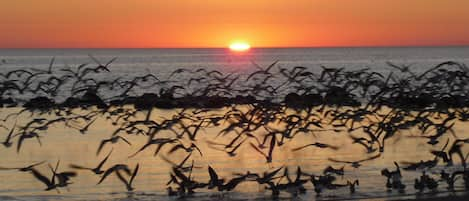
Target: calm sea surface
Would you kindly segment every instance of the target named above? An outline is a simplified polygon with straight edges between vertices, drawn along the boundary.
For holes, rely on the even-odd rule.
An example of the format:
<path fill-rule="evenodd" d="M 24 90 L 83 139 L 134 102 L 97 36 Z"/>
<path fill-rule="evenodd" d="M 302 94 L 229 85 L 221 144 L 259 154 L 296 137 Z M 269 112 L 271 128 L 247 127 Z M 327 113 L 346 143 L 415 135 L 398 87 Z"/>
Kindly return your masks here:
<path fill-rule="evenodd" d="M 265 67 L 278 59 L 278 66 L 286 68 L 304 66 L 313 69 L 321 66 L 354 69 L 368 68 L 378 72 L 387 72 L 394 70 L 385 64 L 389 61 L 398 64 L 411 65 L 413 71 L 420 72 L 444 61 L 454 61 L 469 64 L 469 47 L 431 47 L 427 48 L 307 48 L 285 49 L 253 49 L 245 53 L 234 53 L 224 49 L 20 49 L 0 49 L 0 73 L 20 68 L 47 68 L 52 57 L 56 58 L 54 67 L 75 66 L 84 63 L 92 63 L 89 53 L 104 63 L 114 57 L 118 58 L 111 66 L 111 75 L 115 77 L 153 73 L 163 79 L 177 68 L 201 68 L 214 69 L 229 73 L 247 74 L 256 70 L 253 62 Z M 46 160 L 52 164 L 61 161 L 60 171 L 70 170 L 68 164 L 73 163 L 91 167 L 96 165 L 112 148 L 115 152 L 105 166 L 118 163 L 125 163 L 133 167 L 139 162 L 141 168 L 134 184 L 136 189 L 134 193 L 127 193 L 122 183 L 114 175 L 100 185 L 96 185 L 100 178 L 88 171 L 79 171 L 79 177 L 74 178 L 69 190 L 62 189 L 60 195 L 55 191 L 45 192 L 43 184 L 38 181 L 30 174 L 14 170 L 0 171 L 0 200 L 177 200 L 166 196 L 165 185 L 169 178 L 170 165 L 158 157 L 153 157 L 153 147 L 134 158 L 127 158 L 146 142 L 146 137 L 129 136 L 132 146 L 122 143 L 106 146 L 100 155 L 96 157 L 96 150 L 101 140 L 109 137 L 116 128 L 104 117 L 98 117 L 85 136 L 62 125 L 52 126 L 42 137 L 42 147 L 34 140 L 25 141 L 22 150 L 17 154 L 15 145 L 11 148 L 0 147 L 0 167 L 21 167 L 31 163 Z M 343 160 L 356 160 L 367 156 L 363 147 L 353 145 L 347 133 L 321 132 L 315 135 L 300 135 L 274 151 L 274 161 L 268 165 L 262 156 L 256 153 L 248 146 L 243 146 L 235 157 L 228 157 L 226 153 L 212 149 L 206 142 L 214 139 L 219 129 L 204 129 L 197 142 L 205 156 L 194 156 L 195 165 L 203 168 L 194 169 L 194 177 L 200 181 L 208 181 L 207 165 L 213 166 L 222 177 L 231 178 L 233 173 L 242 173 L 248 170 L 259 173 L 283 166 L 288 167 L 293 171 L 300 165 L 304 171 L 320 175 L 325 167 L 332 165 L 338 168 L 345 164 L 331 163 L 327 158 L 339 158 Z M 408 138 L 417 131 L 409 130 L 400 132 L 400 137 L 387 141 L 386 150 L 380 159 L 363 163 L 359 169 L 346 164 L 344 178 L 339 177 L 337 183 L 346 183 L 348 179 L 360 179 L 360 184 L 355 195 L 350 195 L 347 188 L 334 191 L 327 191 L 320 197 L 316 197 L 311 184 L 307 185 L 308 193 L 294 199 L 299 200 L 340 200 L 359 199 L 382 200 L 402 198 L 416 198 L 412 180 L 421 173 L 403 171 L 404 183 L 408 185 L 406 193 L 388 192 L 385 187 L 386 179 L 380 175 L 380 170 L 384 168 L 394 169 L 393 161 L 416 161 L 433 159 L 428 150 L 442 146 L 432 147 L 424 140 L 417 138 Z M 225 194 L 209 191 L 197 193 L 191 200 L 269 200 L 269 191 L 254 183 L 247 182 L 237 187 L 235 192 Z M 338 151 L 324 150 L 312 147 L 295 152 L 291 149 L 316 141 L 341 146 Z M 467 123 L 458 122 L 454 127 L 455 135 L 460 138 L 468 137 L 469 128 Z M 155 110 L 152 118 L 159 118 L 173 115 L 175 111 Z M 0 115 L 2 119 L 8 114 L 19 111 L 19 108 L 2 108 Z M 22 115 L 17 120 L 19 125 L 39 116 Z M 178 161 L 185 157 L 184 153 L 177 152 L 171 156 L 171 160 Z M 447 186 L 441 185 L 439 192 L 445 194 Z M 438 166 L 431 173 L 437 173 L 444 167 Z M 287 200 L 293 199 L 282 193 L 281 198 Z M 38 170 L 44 172 L 49 171 L 45 165 Z M 456 190 L 462 190 L 462 183 L 457 183 Z M 1 130 L 1 140 L 8 132 Z M 141 112 L 137 116 L 144 117 L 147 113 Z M 41 117 L 53 118 L 53 115 L 42 115 Z M 454 169 L 462 167 L 455 164 Z M 214 112 L 223 113 L 224 109 Z M 357 135 L 364 134 L 357 131 Z M 167 152 L 166 147 L 162 152 Z"/>
<path fill-rule="evenodd" d="M 52 57 L 56 57 L 56 66 L 83 64 L 92 62 L 87 54 L 91 54 L 99 59 L 104 63 L 114 57 L 118 57 L 112 66 L 112 73 L 124 74 L 131 72 L 137 73 L 148 72 L 164 75 L 178 68 L 205 68 L 222 70 L 228 72 L 250 73 L 255 69 L 252 61 L 262 66 L 266 66 L 277 60 L 282 67 L 302 66 L 312 68 L 318 68 L 322 65 L 329 67 L 344 67 L 351 69 L 370 68 L 377 71 L 391 70 L 384 62 L 389 61 L 399 64 L 412 65 L 413 70 L 418 71 L 429 68 L 434 65 L 448 60 L 460 62 L 469 63 L 469 47 L 410 47 L 402 48 L 394 47 L 392 48 L 280 48 L 258 49 L 254 48 L 244 53 L 236 53 L 226 49 L 0 49 L 0 60 L 5 59 L 7 63 L 1 66 L 2 71 L 10 68 L 29 67 L 47 67 Z"/>

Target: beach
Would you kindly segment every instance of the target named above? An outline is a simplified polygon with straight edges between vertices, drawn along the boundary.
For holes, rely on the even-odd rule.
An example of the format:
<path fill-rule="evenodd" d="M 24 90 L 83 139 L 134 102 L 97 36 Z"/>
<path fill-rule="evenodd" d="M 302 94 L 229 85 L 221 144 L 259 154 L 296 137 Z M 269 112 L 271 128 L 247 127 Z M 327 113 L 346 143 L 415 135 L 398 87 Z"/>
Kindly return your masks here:
<path fill-rule="evenodd" d="M 375 68 L 365 67 L 378 61 L 347 61 L 351 68 L 342 68 L 340 63 L 315 66 L 314 60 L 306 60 L 312 67 L 295 66 L 287 61 L 272 61 L 264 65 L 242 57 L 240 62 L 218 68 L 188 67 L 181 63 L 168 63 L 166 68 L 139 66 L 131 73 L 124 71 L 118 57 L 88 55 L 72 55 L 83 50 L 77 50 L 70 56 L 49 57 L 42 55 L 29 67 L 18 70 L 19 64 L 27 55 L 7 57 L 8 61 L 15 62 L 2 69 L 3 101 L 2 116 L 4 129 L 0 178 L 0 195 L 6 200 L 17 198 L 25 200 L 49 199 L 56 200 L 172 200 L 173 196 L 198 200 L 218 200 L 221 192 L 224 200 L 246 200 L 281 199 L 352 200 L 361 199 L 376 200 L 437 199 L 431 197 L 462 199 L 465 191 L 465 163 L 458 156 L 464 157 L 468 150 L 466 144 L 467 118 L 466 109 L 468 104 L 464 90 L 466 68 L 463 62 L 446 61 L 420 68 L 403 69 L 405 65 L 394 60 L 385 62 Z M 78 66 L 59 63 L 75 58 L 85 57 L 94 63 Z M 442 170 L 460 177 L 448 191 L 449 183 L 441 174 Z M 60 171 L 68 172 L 68 179 L 60 183 L 54 181 Z M 190 50 L 195 58 L 215 50 Z M 252 67 L 245 71 L 229 71 L 236 65 Z M 414 188 L 415 179 L 426 181 L 421 190 Z M 166 54 L 186 55 L 188 50 L 182 50 Z M 445 82 L 448 76 L 454 76 L 450 85 Z M 451 163 L 440 154 L 450 154 Z M 448 196 L 452 191 L 459 192 L 457 197 Z M 360 183 L 351 190 L 354 180 Z M 170 65 L 183 65 L 175 69 Z"/>

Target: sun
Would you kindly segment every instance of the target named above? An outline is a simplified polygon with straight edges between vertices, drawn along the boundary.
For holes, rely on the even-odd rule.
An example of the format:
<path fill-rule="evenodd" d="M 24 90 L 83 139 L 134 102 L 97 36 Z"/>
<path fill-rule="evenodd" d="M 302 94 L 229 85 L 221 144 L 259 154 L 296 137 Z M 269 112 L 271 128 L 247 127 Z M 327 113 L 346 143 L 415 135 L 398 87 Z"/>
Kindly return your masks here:
<path fill-rule="evenodd" d="M 247 51 L 249 50 L 251 46 L 248 43 L 244 42 L 235 42 L 231 44 L 230 43 L 229 49 L 230 47 L 230 50 L 238 52 L 242 52 Z"/>

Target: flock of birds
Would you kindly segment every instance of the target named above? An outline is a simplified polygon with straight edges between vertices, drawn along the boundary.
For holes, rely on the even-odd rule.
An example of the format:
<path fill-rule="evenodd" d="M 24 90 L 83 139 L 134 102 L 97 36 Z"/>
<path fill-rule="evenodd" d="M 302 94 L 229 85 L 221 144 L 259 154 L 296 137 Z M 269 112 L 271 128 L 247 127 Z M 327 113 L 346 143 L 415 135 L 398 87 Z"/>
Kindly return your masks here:
<path fill-rule="evenodd" d="M 385 187 L 403 192 L 407 186 L 402 181 L 401 169 L 408 171 L 421 171 L 422 175 L 415 179 L 414 188 L 419 191 L 434 190 L 442 183 L 446 184 L 448 190 L 453 190 L 460 177 L 465 188 L 469 190 L 469 170 L 465 167 L 469 152 L 465 153 L 463 147 L 469 143 L 469 138 L 460 138 L 453 128 L 455 124 L 469 121 L 469 69 L 463 64 L 451 61 L 442 63 L 421 73 L 413 72 L 411 67 L 388 62 L 388 66 L 394 70 L 387 74 L 374 72 L 369 69 L 351 70 L 344 68 L 328 68 L 321 66 L 321 70 L 304 67 L 282 68 L 277 61 L 264 68 L 254 63 L 257 69 L 248 75 L 238 74 L 225 74 L 216 70 L 196 69 L 178 69 L 166 75 L 166 79 L 150 73 L 131 78 L 127 76 L 100 80 L 111 71 L 110 65 L 116 58 L 104 63 L 90 55 L 96 65 L 84 64 L 74 67 L 56 68 L 53 59 L 47 69 L 26 68 L 0 73 L 0 102 L 3 107 L 23 106 L 19 112 L 4 115 L 0 126 L 4 131 L 2 145 L 6 148 L 15 147 L 17 152 L 21 151 L 26 141 L 36 140 L 40 145 L 50 127 L 62 124 L 85 135 L 98 118 L 103 118 L 116 128 L 109 136 L 101 141 L 96 154 L 117 143 L 135 146 L 128 136 L 139 136 L 148 140 L 128 157 L 133 157 L 151 149 L 172 166 L 167 185 L 168 196 L 187 196 L 199 189 L 214 189 L 221 192 L 231 191 L 243 182 L 256 182 L 272 192 L 273 197 L 279 196 L 280 192 L 287 192 L 294 196 L 306 192 L 305 184 L 310 183 L 317 194 L 327 189 L 349 188 L 351 193 L 355 193 L 359 180 L 337 182 L 337 176 L 344 176 L 344 167 L 358 168 L 368 161 L 380 159 L 389 139 L 420 138 L 436 149 L 428 151 L 435 157 L 431 159 L 412 162 L 395 162 L 396 170 L 383 169 L 380 174 L 385 177 Z M 289 168 L 284 166 L 261 173 L 246 172 L 233 174 L 233 178 L 220 178 L 215 169 L 208 165 L 209 181 L 199 182 L 192 174 L 194 168 L 201 168 L 194 165 L 193 155 L 204 156 L 199 143 L 207 143 L 211 150 L 225 152 L 228 158 L 236 156 L 242 146 L 260 155 L 268 163 L 272 163 L 275 157 L 275 150 L 291 141 L 298 135 L 314 136 L 322 132 L 347 133 L 342 137 L 349 138 L 353 146 L 363 147 L 363 158 L 358 160 L 346 160 L 338 158 L 328 158 L 331 163 L 345 165 L 340 168 L 329 166 L 320 173 L 307 173 L 298 166 L 293 179 Z M 75 170 L 59 171 L 60 161 L 54 167 L 45 161 L 22 167 L 0 167 L 0 170 L 16 170 L 31 174 L 46 186 L 46 191 L 68 187 L 81 171 L 90 171 L 98 176 L 98 185 L 111 175 L 115 175 L 129 192 L 134 190 L 133 181 L 138 177 L 139 163 L 133 168 L 124 163 L 106 164 L 114 149 L 111 150 L 96 167 L 86 167 L 76 164 L 69 164 L 69 168 Z M 292 149 L 293 152 L 311 148 L 335 151 L 342 148 L 338 145 L 314 140 Z M 436 177 L 428 172 L 439 166 L 456 166 L 460 168 L 451 172 L 441 171 Z M 152 113 L 159 108 L 173 110 L 173 116 L 157 117 Z M 201 141 L 200 135 L 207 136 L 206 128 L 219 129 L 213 139 Z M 173 162 L 167 157 L 177 152 L 188 154 L 181 162 Z M 39 171 L 36 166 L 48 165 L 51 175 Z M 19 126 L 18 120 L 24 115 L 29 121 Z M 405 135 L 402 131 L 409 131 L 413 135 Z"/>

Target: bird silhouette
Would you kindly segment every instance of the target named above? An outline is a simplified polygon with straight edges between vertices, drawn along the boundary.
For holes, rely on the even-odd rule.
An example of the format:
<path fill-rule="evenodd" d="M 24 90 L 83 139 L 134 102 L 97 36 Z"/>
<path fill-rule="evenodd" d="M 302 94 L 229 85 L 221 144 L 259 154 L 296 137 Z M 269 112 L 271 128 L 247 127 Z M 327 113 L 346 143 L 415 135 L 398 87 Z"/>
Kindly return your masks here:
<path fill-rule="evenodd" d="M 105 145 L 108 143 L 110 143 L 114 144 L 118 142 L 120 140 L 124 141 L 126 143 L 130 146 L 131 146 L 131 144 L 128 140 L 121 136 L 112 136 L 111 138 L 102 140 L 97 150 L 96 156 L 97 154 L 98 156 L 100 152 L 104 146 Z"/>
<path fill-rule="evenodd" d="M 49 178 L 45 176 L 37 170 L 33 168 L 32 168 L 29 170 L 34 177 L 41 182 L 46 185 L 46 189 L 43 190 L 48 191 L 49 191 L 57 188 L 57 184 L 55 182 L 55 176 L 57 176 L 53 173 L 50 180 Z"/>
<path fill-rule="evenodd" d="M 152 145 L 157 145 L 157 148 L 154 154 L 154 156 L 156 156 L 161 148 L 165 145 L 169 143 L 170 144 L 174 143 L 178 140 L 177 139 L 167 138 L 161 138 L 153 139 L 149 138 L 148 142 L 138 150 L 138 151 L 128 157 L 133 157 L 139 153 L 144 150 L 148 147 Z"/>
<path fill-rule="evenodd" d="M 208 170 L 210 178 L 209 182 L 208 183 L 208 189 L 212 189 L 216 187 L 220 189 L 224 182 L 224 179 L 219 179 L 218 175 L 214 169 L 210 166 L 208 166 Z"/>
<path fill-rule="evenodd" d="M 70 167 L 73 168 L 77 169 L 90 170 L 94 173 L 98 175 L 104 173 L 104 170 L 103 172 L 102 168 L 104 164 L 109 158 L 113 150 L 111 150 L 101 162 L 94 168 L 90 168 L 77 165 L 73 164 L 70 164 Z"/>
<path fill-rule="evenodd" d="M 11 142 L 12 136 L 15 130 L 16 124 L 16 120 L 9 132 L 7 136 L 3 142 L 2 143 L 6 148 L 7 146 L 7 148 L 12 146 L 13 143 Z"/>
<path fill-rule="evenodd" d="M 191 145 L 187 147 L 186 147 L 182 144 L 178 144 L 174 146 L 169 150 L 168 150 L 167 154 L 171 154 L 178 150 L 182 149 L 183 150 L 189 153 L 194 152 L 192 151 L 197 150 L 200 155 L 200 156 L 204 156 L 203 155 L 201 151 L 197 146 L 196 144 L 192 143 L 191 144 Z"/>
<path fill-rule="evenodd" d="M 137 164 L 132 174 L 129 179 L 130 180 L 126 180 L 126 178 L 118 171 L 115 172 L 117 177 L 123 182 L 126 186 L 127 191 L 133 191 L 134 189 L 132 185 L 133 182 L 138 172 L 139 168 L 139 164 Z"/>
<path fill-rule="evenodd" d="M 349 164 L 353 167 L 356 168 L 360 167 L 362 162 L 373 160 L 379 158 L 381 155 L 381 153 L 379 153 L 375 155 L 367 158 L 354 161 L 338 160 L 337 159 L 329 158 L 330 161 L 340 163 L 345 163 Z"/>
<path fill-rule="evenodd" d="M 131 171 L 127 165 L 123 164 L 115 164 L 115 165 L 108 169 L 104 172 L 101 178 L 98 182 L 97 185 L 102 183 L 110 174 L 120 171 L 124 171 L 127 175 L 131 175 Z"/>
<path fill-rule="evenodd" d="M 292 151 L 298 151 L 302 149 L 306 148 L 310 146 L 313 146 L 324 149 L 327 148 L 334 150 L 338 150 L 340 148 L 336 146 L 335 146 L 322 143 L 318 142 L 314 142 L 316 143 L 309 144 L 299 147 L 292 149 Z"/>
<path fill-rule="evenodd" d="M 77 175 L 77 173 L 72 171 L 58 172 L 58 168 L 60 163 L 60 160 L 58 160 L 56 166 L 54 170 L 49 164 L 49 167 L 53 173 L 53 175 L 57 178 L 58 182 L 58 183 L 55 184 L 56 187 L 66 187 L 70 184 L 72 184 L 73 183 L 68 181 L 72 178 L 70 177 L 76 177 Z"/>
<path fill-rule="evenodd" d="M 17 152 L 18 154 L 20 150 L 24 140 L 27 139 L 36 138 L 40 146 L 41 145 L 42 147 L 42 142 L 41 142 L 39 134 L 36 132 L 21 132 L 23 133 L 19 133 L 15 136 L 20 135 L 17 144 Z"/>
<path fill-rule="evenodd" d="M 47 161 L 43 161 L 36 163 L 23 167 L 18 167 L 20 168 L 16 167 L 12 168 L 0 167 L 0 170 L 17 170 L 21 172 L 26 172 L 31 171 L 31 169 L 46 162 Z"/>

